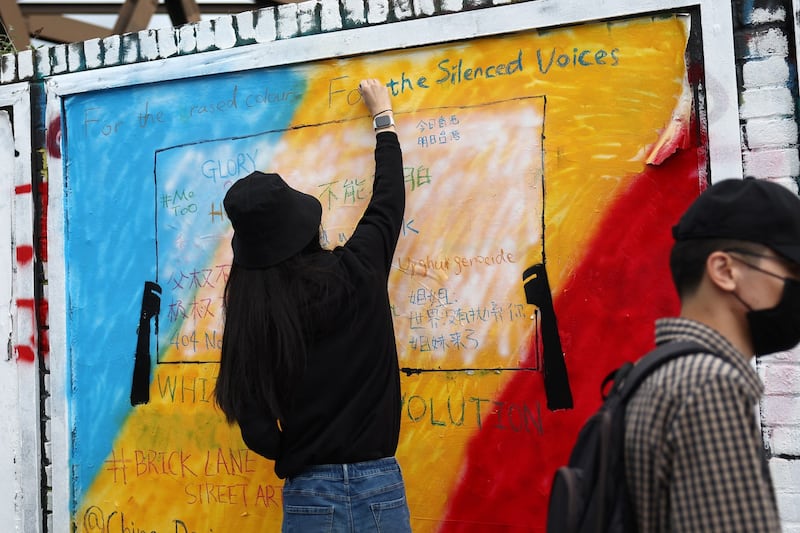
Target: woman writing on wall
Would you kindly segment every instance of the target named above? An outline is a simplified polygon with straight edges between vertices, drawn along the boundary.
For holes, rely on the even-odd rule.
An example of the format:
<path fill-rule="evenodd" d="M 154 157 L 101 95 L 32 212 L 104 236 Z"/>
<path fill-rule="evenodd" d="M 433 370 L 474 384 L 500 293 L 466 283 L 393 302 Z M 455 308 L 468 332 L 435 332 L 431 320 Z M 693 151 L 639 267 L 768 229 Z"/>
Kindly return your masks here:
<path fill-rule="evenodd" d="M 392 102 L 386 86 L 372 78 L 359 83 L 359 92 L 372 117 L 376 134 L 374 194 L 347 244 L 330 251 L 320 247 L 321 202 L 288 186 L 278 174 L 254 173 L 234 183 L 225 196 L 224 206 L 233 226 L 233 262 L 224 295 L 225 324 L 216 399 L 229 422 L 238 422 L 247 447 L 275 462 L 275 473 L 285 480 L 283 491 L 283 531 L 410 532 L 403 478 L 394 456 L 399 439 L 400 415 L 400 387 L 398 361 L 387 288 L 388 277 L 401 226 L 405 202 L 402 155 L 393 120 Z"/>

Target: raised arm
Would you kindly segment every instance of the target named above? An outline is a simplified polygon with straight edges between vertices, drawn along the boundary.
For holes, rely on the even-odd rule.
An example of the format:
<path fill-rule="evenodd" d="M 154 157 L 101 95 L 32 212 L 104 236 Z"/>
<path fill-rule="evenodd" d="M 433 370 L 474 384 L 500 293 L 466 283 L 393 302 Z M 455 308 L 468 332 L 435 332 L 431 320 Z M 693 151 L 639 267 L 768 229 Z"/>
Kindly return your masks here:
<path fill-rule="evenodd" d="M 360 82 L 358 89 L 370 114 L 373 119 L 376 135 L 381 132 L 392 132 L 396 133 L 391 97 L 386 86 L 376 79 L 365 79 Z"/>
<path fill-rule="evenodd" d="M 345 247 L 358 255 L 363 261 L 388 274 L 400 231 L 405 207 L 405 190 L 403 172 L 402 154 L 394 123 L 394 116 L 391 98 L 385 85 L 374 79 L 365 79 L 359 85 L 359 91 L 365 104 L 371 115 L 376 136 L 375 159 L 375 177 L 373 185 L 372 197 L 354 232 Z"/>

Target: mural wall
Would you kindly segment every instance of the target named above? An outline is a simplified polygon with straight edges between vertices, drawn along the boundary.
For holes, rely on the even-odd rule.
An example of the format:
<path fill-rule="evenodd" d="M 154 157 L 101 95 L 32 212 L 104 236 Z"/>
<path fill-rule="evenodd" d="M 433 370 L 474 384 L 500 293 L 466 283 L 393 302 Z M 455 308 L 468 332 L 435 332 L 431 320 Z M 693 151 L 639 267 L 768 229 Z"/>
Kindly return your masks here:
<path fill-rule="evenodd" d="M 64 166 L 58 194 L 62 202 L 65 309 L 70 517 L 78 531 L 146 531 L 205 532 L 274 530 L 280 522 L 280 480 L 273 475 L 271 463 L 245 448 L 236 427 L 228 426 L 212 401 L 222 329 L 221 294 L 229 268 L 231 227 L 220 204 L 228 186 L 253 170 L 276 171 L 323 203 L 323 243 L 330 248 L 346 240 L 370 195 L 374 136 L 355 87 L 362 77 L 381 77 L 392 90 L 404 155 L 407 210 L 390 282 L 403 388 L 401 444 L 397 453 L 406 477 L 414 531 L 526 531 L 541 528 L 552 471 L 564 461 L 578 427 L 599 402 L 599 381 L 623 360 L 633 359 L 652 344 L 652 319 L 677 310 L 666 268 L 670 225 L 706 184 L 707 166 L 701 63 L 692 59 L 697 48 L 698 19 L 687 13 L 664 13 L 658 16 L 620 19 L 253 70 L 245 55 L 217 75 L 147 82 L 65 96 L 48 132 L 57 147 L 50 159 Z"/>

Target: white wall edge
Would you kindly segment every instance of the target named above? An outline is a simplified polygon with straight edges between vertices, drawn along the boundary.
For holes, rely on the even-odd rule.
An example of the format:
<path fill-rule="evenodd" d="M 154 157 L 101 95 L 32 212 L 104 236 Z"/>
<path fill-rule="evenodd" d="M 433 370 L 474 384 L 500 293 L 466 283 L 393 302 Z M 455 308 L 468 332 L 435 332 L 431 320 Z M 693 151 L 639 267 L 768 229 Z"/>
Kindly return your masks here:
<path fill-rule="evenodd" d="M 67 379 L 68 375 L 66 318 L 67 314 L 64 245 L 63 172 L 61 159 L 54 159 L 48 156 L 48 169 L 49 208 L 47 221 L 48 243 L 48 270 L 51 274 L 48 283 L 49 305 L 49 330 L 51 350 L 50 364 L 52 493 L 53 528 L 57 531 L 71 531 L 70 503 L 73 498 L 70 481 L 70 437 L 68 402 L 70 395 Z M 48 94 L 45 109 L 46 124 L 61 114 L 61 99 L 53 94 Z"/>
<path fill-rule="evenodd" d="M 19 82 L 19 83 L 4 85 L 0 85 L 0 105 L 4 106 L 15 105 L 23 103 L 27 103 L 27 99 L 29 94 L 29 83 L 25 82 Z"/>
<path fill-rule="evenodd" d="M 17 428 L 17 442 L 5 444 L 13 447 L 16 475 L 13 485 L 21 492 L 14 500 L 18 511 L 13 520 L 19 531 L 37 533 L 43 530 L 42 499 L 42 456 L 40 381 L 38 361 L 22 364 L 13 352 L 8 368 L 14 368 L 16 375 L 16 387 L 11 391 L 4 390 L 1 394 L 12 394 L 16 396 L 16 408 L 9 414 L 16 420 L 9 422 Z M 17 195 L 14 191 L 17 186 L 31 184 L 32 178 L 31 157 L 32 153 L 30 95 L 30 84 L 24 82 L 0 86 L 0 106 L 13 108 L 14 148 L 20 155 L 15 158 L 13 169 L 9 174 L 12 180 L 11 195 L 11 205 L 13 216 L 11 234 L 14 244 L 33 244 L 34 207 L 31 194 Z M 14 259 L 16 267 L 10 278 L 13 298 L 33 298 L 35 283 L 32 264 L 21 268 Z M 19 310 L 12 304 L 14 330 L 11 336 L 12 344 L 16 345 L 33 332 L 21 328 L 36 328 L 36 319 L 31 316 L 20 316 Z"/>
<path fill-rule="evenodd" d="M 0 183 L 0 276 L 12 283 L 0 283 L 0 337 L 5 351 L 0 359 L 0 408 L 7 413 L 16 413 L 19 400 L 16 361 L 14 357 L 15 331 L 13 324 L 13 315 L 15 311 L 15 300 L 13 288 L 14 270 L 13 249 L 13 214 L 14 184 L 13 175 L 4 175 Z M 0 518 L 4 523 L 15 524 L 13 531 L 20 531 L 17 520 L 14 502 L 21 489 L 18 475 L 15 468 L 21 447 L 19 418 L 13 416 L 7 416 L 0 419 L 0 430 L 5 437 L 0 445 L 0 476 L 11 481 L 0 487 Z M 14 166 L 14 143 L 12 131 L 11 114 L 3 108 L 0 112 L 0 168 L 8 169 Z"/>
<path fill-rule="evenodd" d="M 708 120 L 708 132 L 709 157 L 712 182 L 733 178 L 741 179 L 743 175 L 742 148 L 739 124 L 738 84 L 736 72 L 732 19 L 732 6 L 730 2 L 703 1 L 701 8 L 706 97 Z"/>

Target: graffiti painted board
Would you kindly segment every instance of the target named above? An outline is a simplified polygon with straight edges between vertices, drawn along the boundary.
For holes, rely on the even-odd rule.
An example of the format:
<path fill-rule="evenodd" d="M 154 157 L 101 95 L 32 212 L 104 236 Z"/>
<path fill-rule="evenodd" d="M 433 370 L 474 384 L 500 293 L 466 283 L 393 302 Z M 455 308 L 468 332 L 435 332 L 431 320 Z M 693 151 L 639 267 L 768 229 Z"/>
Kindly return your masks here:
<path fill-rule="evenodd" d="M 702 118 L 695 113 L 702 68 L 689 69 L 691 16 L 669 14 L 538 31 L 530 31 L 307 63 L 225 73 L 84 92 L 63 99 L 64 231 L 71 513 L 77 531 L 240 532 L 279 529 L 281 481 L 272 473 L 272 463 L 246 449 L 236 427 L 228 426 L 212 400 L 223 325 L 221 298 L 231 261 L 231 226 L 220 204 L 229 185 L 254 170 L 279 172 L 293 186 L 319 198 L 323 206 L 322 240 L 329 248 L 345 242 L 370 196 L 374 167 L 374 133 L 355 86 L 362 77 L 382 77 L 392 90 L 403 154 L 407 207 L 389 284 L 402 377 L 402 428 L 398 455 L 405 475 L 414 531 L 525 531 L 541 529 L 551 473 L 566 457 L 579 425 L 599 402 L 598 384 L 611 368 L 645 350 L 651 341 L 653 317 L 676 310 L 666 270 L 670 225 L 701 188 L 706 171 Z"/>

